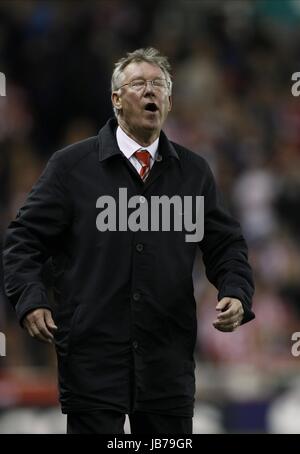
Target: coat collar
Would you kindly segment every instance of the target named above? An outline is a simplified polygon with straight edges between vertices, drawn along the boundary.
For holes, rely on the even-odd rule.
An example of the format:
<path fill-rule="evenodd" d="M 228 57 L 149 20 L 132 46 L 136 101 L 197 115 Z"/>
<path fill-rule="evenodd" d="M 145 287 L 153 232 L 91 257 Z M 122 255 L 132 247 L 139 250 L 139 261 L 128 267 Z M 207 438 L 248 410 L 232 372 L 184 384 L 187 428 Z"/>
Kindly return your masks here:
<path fill-rule="evenodd" d="M 115 134 L 116 134 L 116 129 L 118 125 L 116 118 L 110 118 L 106 124 L 99 132 L 98 136 L 99 146 L 99 159 L 101 162 L 113 156 L 123 156 L 123 154 L 118 147 Z M 179 157 L 172 143 L 168 139 L 165 134 L 161 131 L 160 135 L 159 146 L 158 150 L 162 155 L 163 158 L 171 157 L 179 159 Z"/>

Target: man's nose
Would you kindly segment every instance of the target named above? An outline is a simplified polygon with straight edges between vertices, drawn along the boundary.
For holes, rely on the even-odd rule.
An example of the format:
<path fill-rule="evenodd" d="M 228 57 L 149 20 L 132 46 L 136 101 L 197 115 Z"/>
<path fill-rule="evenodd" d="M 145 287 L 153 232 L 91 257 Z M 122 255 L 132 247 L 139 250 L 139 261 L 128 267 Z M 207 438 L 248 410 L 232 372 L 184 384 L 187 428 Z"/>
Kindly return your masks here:
<path fill-rule="evenodd" d="M 149 92 L 149 91 L 154 93 L 155 92 L 152 81 L 150 80 L 146 80 L 145 83 L 145 93 Z"/>

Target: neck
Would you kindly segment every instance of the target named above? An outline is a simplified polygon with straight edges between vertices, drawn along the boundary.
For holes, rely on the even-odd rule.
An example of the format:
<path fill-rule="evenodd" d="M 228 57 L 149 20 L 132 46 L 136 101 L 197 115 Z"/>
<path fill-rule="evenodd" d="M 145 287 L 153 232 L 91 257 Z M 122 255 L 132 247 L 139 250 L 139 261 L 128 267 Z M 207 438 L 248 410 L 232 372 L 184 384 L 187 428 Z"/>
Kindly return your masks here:
<path fill-rule="evenodd" d="M 158 138 L 160 131 L 144 130 L 129 128 L 128 127 L 122 120 L 123 119 L 118 119 L 118 124 L 127 135 L 141 146 L 146 147 L 150 145 Z"/>

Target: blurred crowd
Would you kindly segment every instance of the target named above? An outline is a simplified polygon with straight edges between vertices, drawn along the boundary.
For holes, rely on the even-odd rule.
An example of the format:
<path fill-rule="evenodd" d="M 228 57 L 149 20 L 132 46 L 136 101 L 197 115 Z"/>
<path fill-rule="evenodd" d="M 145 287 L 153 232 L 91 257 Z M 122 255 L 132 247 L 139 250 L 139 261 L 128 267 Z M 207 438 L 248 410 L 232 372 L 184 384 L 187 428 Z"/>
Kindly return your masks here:
<path fill-rule="evenodd" d="M 300 99 L 291 95 L 292 74 L 300 69 L 300 0 L 258 0 L 148 1 L 111 0 L 83 1 L 0 1 L 0 71 L 6 75 L 6 97 L 0 97 L 0 237 L 53 152 L 66 145 L 95 134 L 113 114 L 110 99 L 110 78 L 114 62 L 130 50 L 151 45 L 169 57 L 174 81 L 173 109 L 164 129 L 169 137 L 205 157 L 211 165 L 228 209 L 239 219 L 248 242 L 250 258 L 255 274 L 256 292 L 254 300 L 255 321 L 231 334 L 218 333 L 212 326 L 215 315 L 216 291 L 204 277 L 200 257 L 195 268 L 195 293 L 198 304 L 199 324 L 196 356 L 199 369 L 199 397 L 211 381 L 210 368 L 222 374 L 226 366 L 244 368 L 245 392 L 259 393 L 261 389 L 281 387 L 284 380 L 300 372 L 300 359 L 291 355 L 292 334 L 300 329 Z M 0 370 L 24 366 L 46 367 L 51 373 L 55 366 L 53 350 L 30 340 L 17 325 L 13 312 L 0 289 L 0 328 L 7 336 L 7 356 L 0 359 Z M 247 377 L 250 370 L 257 385 L 254 391 Z"/>

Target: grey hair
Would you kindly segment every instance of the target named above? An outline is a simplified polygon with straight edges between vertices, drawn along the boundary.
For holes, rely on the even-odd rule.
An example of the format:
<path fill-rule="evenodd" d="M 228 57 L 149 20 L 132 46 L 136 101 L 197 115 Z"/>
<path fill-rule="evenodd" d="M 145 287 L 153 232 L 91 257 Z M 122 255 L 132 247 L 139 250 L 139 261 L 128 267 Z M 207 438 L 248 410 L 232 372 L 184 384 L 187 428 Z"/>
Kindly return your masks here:
<path fill-rule="evenodd" d="M 111 81 L 111 91 L 117 91 L 121 84 L 121 78 L 124 70 L 129 64 L 134 63 L 146 62 L 158 66 L 162 70 L 165 76 L 169 86 L 169 95 L 171 95 L 172 89 L 172 81 L 170 71 L 171 67 L 168 61 L 167 57 L 163 56 L 158 50 L 152 47 L 142 48 L 136 50 L 132 52 L 128 52 L 125 57 L 122 58 L 115 63 L 114 72 L 113 70 Z M 113 107 L 114 112 L 116 116 L 119 114 L 119 110 Z"/>

